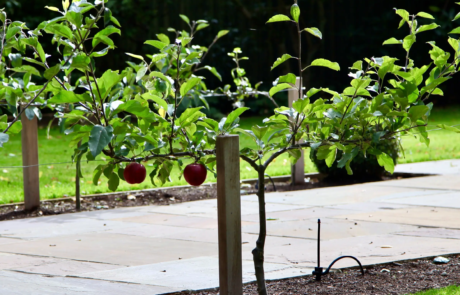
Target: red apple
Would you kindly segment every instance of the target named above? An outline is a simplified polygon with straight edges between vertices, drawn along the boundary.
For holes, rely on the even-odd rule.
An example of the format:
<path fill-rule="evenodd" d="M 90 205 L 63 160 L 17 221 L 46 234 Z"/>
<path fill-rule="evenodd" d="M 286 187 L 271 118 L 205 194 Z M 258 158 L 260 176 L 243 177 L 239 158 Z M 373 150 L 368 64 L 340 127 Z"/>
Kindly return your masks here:
<path fill-rule="evenodd" d="M 130 184 L 139 184 L 141 183 L 145 180 L 146 176 L 146 171 L 145 167 L 141 164 L 133 162 L 133 163 L 128 164 L 123 173 L 126 182 Z"/>
<path fill-rule="evenodd" d="M 190 164 L 185 167 L 184 172 L 184 177 L 187 182 L 191 185 L 194 186 L 198 186 L 200 185 L 206 180 L 207 172 L 205 165 L 201 164 L 195 163 L 194 164 Z"/>

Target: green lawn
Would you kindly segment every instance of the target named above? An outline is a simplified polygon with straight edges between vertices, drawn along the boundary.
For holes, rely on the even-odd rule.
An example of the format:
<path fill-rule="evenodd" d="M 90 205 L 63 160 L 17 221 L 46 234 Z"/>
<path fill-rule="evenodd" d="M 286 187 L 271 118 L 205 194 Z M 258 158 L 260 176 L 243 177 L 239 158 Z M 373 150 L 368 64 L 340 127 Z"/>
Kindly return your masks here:
<path fill-rule="evenodd" d="M 412 295 L 460 295 L 460 286 L 450 286 L 445 288 L 439 289 L 432 289 L 427 291 L 419 292 Z"/>
<path fill-rule="evenodd" d="M 71 162 L 72 151 L 68 146 L 70 139 L 56 130 L 51 130 L 51 139 L 46 139 L 46 129 L 39 129 L 39 158 L 41 164 L 46 164 L 40 167 L 41 199 L 56 198 L 74 195 L 75 167 L 72 163 L 58 164 L 47 164 L 51 163 Z M 431 144 L 429 148 L 410 136 L 403 137 L 403 145 L 405 152 L 405 158 L 401 157 L 398 163 L 407 163 L 447 159 L 460 158 L 460 135 L 442 130 L 438 130 L 431 133 Z M 5 203 L 23 201 L 22 168 L 10 168 L 5 166 L 22 166 L 21 145 L 20 136 L 11 136 L 11 140 L 0 149 L 0 204 Z M 81 189 L 83 194 L 103 193 L 109 191 L 105 179 L 101 177 L 102 183 L 98 186 L 92 185 L 92 173 L 94 169 L 100 162 L 83 162 L 82 167 L 82 172 L 85 178 L 81 180 Z M 447 109 L 437 109 L 431 114 L 430 129 L 436 128 L 436 124 L 444 124 L 453 125 L 460 124 L 460 107 L 452 107 Z M 286 175 L 290 174 L 290 165 L 287 155 L 282 155 L 272 163 L 267 172 L 270 176 Z M 241 179 L 257 178 L 256 173 L 246 162 L 241 161 Z M 146 181 L 142 184 L 132 185 L 122 182 L 118 190 L 120 191 L 152 188 L 150 181 Z M 254 117 L 242 120 L 241 124 L 243 128 L 249 128 L 254 124 L 261 124 L 263 117 Z M 316 168 L 312 162 L 306 156 L 305 172 L 315 172 Z M 172 176 L 172 182 L 165 186 L 186 185 L 185 181 Z M 215 182 L 215 178 L 209 175 L 208 182 Z M 240 141 L 249 141 L 247 137 L 243 135 Z M 101 161 L 101 155 L 97 158 Z"/>

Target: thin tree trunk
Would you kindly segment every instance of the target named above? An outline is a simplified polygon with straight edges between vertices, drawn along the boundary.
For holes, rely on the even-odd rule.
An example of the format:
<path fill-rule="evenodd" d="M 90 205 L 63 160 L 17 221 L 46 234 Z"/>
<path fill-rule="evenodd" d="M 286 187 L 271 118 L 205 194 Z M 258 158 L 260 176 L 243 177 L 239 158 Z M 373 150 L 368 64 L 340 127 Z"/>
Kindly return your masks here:
<path fill-rule="evenodd" d="M 266 223 L 265 200 L 265 167 L 262 165 L 260 165 L 258 171 L 259 186 L 257 196 L 258 194 L 259 210 L 259 236 L 256 245 L 252 252 L 253 256 L 256 278 L 257 279 L 258 293 L 260 295 L 267 295 L 264 272 L 264 250 L 266 235 Z"/>

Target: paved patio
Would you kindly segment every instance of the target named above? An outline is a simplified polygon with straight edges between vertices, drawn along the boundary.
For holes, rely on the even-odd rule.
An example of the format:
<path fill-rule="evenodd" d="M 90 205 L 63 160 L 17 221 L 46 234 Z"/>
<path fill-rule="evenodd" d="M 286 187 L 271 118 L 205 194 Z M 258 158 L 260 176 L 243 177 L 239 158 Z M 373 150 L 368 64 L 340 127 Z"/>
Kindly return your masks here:
<path fill-rule="evenodd" d="M 166 206 L 155 206 L 115 209 L 0 222 L 0 294 L 160 294 L 184 290 L 218 287 L 217 200 L 206 200 Z M 460 252 L 460 161 L 451 160 L 398 166 L 397 172 L 438 173 L 442 175 L 303 191 L 267 194 L 268 233 L 266 251 L 266 279 L 277 279 L 310 274 L 316 263 L 317 218 L 322 219 L 322 264 L 326 267 L 335 257 L 346 254 L 357 256 L 365 265 Z M 254 280 L 251 250 L 254 246 L 258 231 L 257 196 L 242 196 L 243 258 L 243 273 L 245 283 Z M 355 266 L 354 260 L 341 260 L 336 267 Z"/>

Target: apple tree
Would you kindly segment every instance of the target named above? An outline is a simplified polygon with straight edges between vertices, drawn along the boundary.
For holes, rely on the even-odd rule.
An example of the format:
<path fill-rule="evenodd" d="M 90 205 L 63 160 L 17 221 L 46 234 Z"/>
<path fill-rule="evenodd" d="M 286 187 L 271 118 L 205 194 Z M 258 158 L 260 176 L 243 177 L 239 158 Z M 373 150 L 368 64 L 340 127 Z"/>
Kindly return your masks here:
<path fill-rule="evenodd" d="M 9 134 L 21 132 L 20 116 L 24 111 L 28 118 L 41 117 L 40 107 L 55 110 L 66 135 L 72 137 L 73 157 L 79 174 L 81 161 L 91 161 L 101 154 L 105 155 L 106 162 L 96 168 L 92 176 L 94 184 L 104 175 L 111 190 L 116 190 L 120 182 L 125 180 L 125 168 L 131 163 L 151 162 L 153 166 L 147 173 L 153 185 L 163 185 L 168 181 L 173 167 L 184 170 L 184 159 L 190 159 L 214 172 L 216 136 L 238 132 L 253 139 L 258 148 L 241 147 L 240 156 L 257 171 L 259 180 L 258 190 L 260 231 L 253 254 L 259 294 L 267 294 L 264 275 L 264 255 L 266 231 L 265 194 L 265 170 L 279 156 L 287 152 L 294 163 L 301 156 L 301 149 L 309 148 L 316 157 L 325 161 L 328 166 L 335 162 L 351 174 L 350 164 L 359 153 L 376 155 L 380 165 L 390 172 L 394 170 L 393 159 L 379 148 L 378 143 L 387 140 L 400 140 L 401 136 L 410 134 L 429 144 L 427 125 L 432 105 L 429 100 L 432 95 L 443 95 L 439 86 L 458 72 L 460 42 L 449 36 L 449 43 L 455 51 L 452 55 L 431 42 L 427 46 L 433 63 L 417 67 L 409 56 L 418 34 L 438 28 L 435 23 L 419 25 L 419 19 L 433 19 L 431 15 L 423 12 L 413 15 L 402 9 L 395 10 L 401 18 L 400 27 L 408 27 L 409 35 L 402 40 L 388 39 L 383 45 L 401 45 L 405 55 L 400 59 L 386 56 L 366 58 L 352 64 L 350 86 L 340 92 L 320 87 L 303 91 L 303 87 L 295 88 L 296 75 L 302 80 L 302 73 L 319 66 L 338 71 L 341 67 L 337 63 L 320 58 L 307 65 L 302 63 L 302 34 L 307 33 L 322 39 L 322 33 L 316 28 L 300 28 L 301 11 L 296 2 L 291 8 L 290 16 L 278 14 L 268 20 L 269 26 L 275 26 L 277 22 L 290 22 L 298 36 L 299 56 L 285 54 L 274 62 L 272 69 L 291 59 L 297 60 L 298 72 L 281 75 L 268 93 L 257 90 L 259 86 L 252 87 L 240 65 L 242 51 L 238 47 L 230 53 L 237 66 L 232 72 L 235 92 L 227 85 L 213 91 L 207 89 L 204 77 L 199 75 L 204 70 L 209 71 L 221 80 L 217 68 L 203 64 L 208 51 L 228 31 L 220 31 L 209 47 L 194 45 L 194 35 L 209 25 L 205 20 L 191 21 L 184 15 L 179 16 L 189 25 L 190 31 L 169 30 L 174 37 L 159 33 L 156 40 L 148 40 L 144 43 L 152 47 L 152 54 L 145 56 L 127 53 L 133 61 L 124 69 L 99 72 L 96 59 L 107 54 L 116 47 L 111 35 L 121 34 L 120 24 L 105 5 L 108 0 L 97 0 L 92 3 L 86 0 L 64 0 L 62 8 L 46 7 L 56 12 L 57 18 L 42 22 L 36 29 L 29 29 L 25 23 L 9 20 L 4 10 L 0 10 L 1 32 L 0 101 L 5 101 L 14 118 L 10 123 L 6 115 L 0 116 L 0 146 L 8 142 Z M 287 89 L 298 91 L 300 97 L 291 108 L 275 105 L 274 113 L 259 126 L 253 126 L 250 131 L 238 128 L 239 116 L 249 108 L 242 107 L 248 95 L 264 95 L 271 99 L 278 92 Z M 202 111 L 207 105 L 206 97 L 212 95 L 225 95 L 234 100 L 237 108 L 219 122 L 207 117 Z M 44 35 L 51 35 L 57 54 L 46 54 L 40 42 Z M 441 128 L 460 132 L 457 128 L 442 125 Z M 342 153 L 341 159 L 336 159 L 339 149 Z M 458 27 L 451 34 L 460 33 Z"/>

